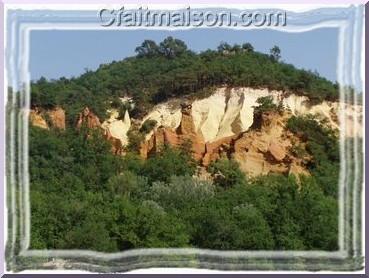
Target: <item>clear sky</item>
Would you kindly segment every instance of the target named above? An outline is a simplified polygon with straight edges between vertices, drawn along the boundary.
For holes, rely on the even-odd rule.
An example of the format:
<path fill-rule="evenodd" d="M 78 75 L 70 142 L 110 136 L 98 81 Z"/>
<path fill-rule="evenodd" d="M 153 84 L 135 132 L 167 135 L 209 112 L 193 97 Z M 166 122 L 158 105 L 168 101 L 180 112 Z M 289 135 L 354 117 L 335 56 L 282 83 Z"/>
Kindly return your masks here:
<path fill-rule="evenodd" d="M 83 73 L 85 69 L 94 70 L 98 68 L 100 64 L 122 59 L 135 54 L 134 49 L 146 39 L 151 39 L 159 42 L 169 35 L 185 41 L 189 48 L 195 51 L 200 51 L 208 49 L 215 49 L 221 41 L 241 44 L 249 41 L 254 47 L 256 51 L 267 53 L 275 44 L 280 47 L 283 61 L 293 64 L 297 67 L 318 71 L 320 75 L 336 82 L 337 57 L 338 53 L 338 31 L 334 28 L 324 28 L 301 33 L 291 33 L 269 30 L 235 30 L 216 28 L 210 29 L 194 29 L 178 31 L 132 30 L 107 30 L 99 31 L 77 30 L 44 30 L 32 31 L 31 35 L 30 60 L 31 79 L 35 80 L 43 76 L 49 79 L 77 76 Z"/>

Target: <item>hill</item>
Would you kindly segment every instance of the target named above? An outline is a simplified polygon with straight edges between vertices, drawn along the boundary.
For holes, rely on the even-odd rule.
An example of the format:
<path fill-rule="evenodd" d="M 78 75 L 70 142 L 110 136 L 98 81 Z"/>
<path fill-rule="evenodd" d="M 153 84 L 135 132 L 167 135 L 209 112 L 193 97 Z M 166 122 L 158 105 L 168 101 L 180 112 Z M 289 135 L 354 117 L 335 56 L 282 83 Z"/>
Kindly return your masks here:
<path fill-rule="evenodd" d="M 67 118 L 70 123 L 76 121 L 77 114 L 85 107 L 89 107 L 101 118 L 106 118 L 106 110 L 112 105 L 120 106 L 119 97 L 131 97 L 137 105 L 131 113 L 131 117 L 136 118 L 142 117 L 153 105 L 169 99 L 173 97 L 196 96 L 200 97 L 207 94 L 216 87 L 224 86 L 237 87 L 264 88 L 307 96 L 311 102 L 318 103 L 324 100 L 333 101 L 338 100 L 338 86 L 315 73 L 309 71 L 297 69 L 292 65 L 284 63 L 280 59 L 281 54 L 278 47 L 272 47 L 270 55 L 256 52 L 249 43 L 231 46 L 226 43 L 221 43 L 217 50 L 209 50 L 199 53 L 188 50 L 185 42 L 169 37 L 158 45 L 154 42 L 147 40 L 136 48 L 137 55 L 120 61 L 102 65 L 95 71 L 87 71 L 77 78 L 53 80 L 49 81 L 43 78 L 31 84 L 31 98 L 33 107 L 40 107 L 49 109 L 56 106 L 60 106 L 66 110 Z"/>
<path fill-rule="evenodd" d="M 197 53 L 188 50 L 184 42 L 169 37 L 158 45 L 152 41 L 144 41 L 136 50 L 137 56 L 100 66 L 96 71 L 88 71 L 77 78 L 48 81 L 44 77 L 31 85 L 30 135 L 31 225 L 31 249 L 86 249 L 107 252 L 115 252 L 134 248 L 175 247 L 189 247 L 222 250 L 338 250 L 338 183 L 340 158 L 338 141 L 339 121 L 338 86 L 314 73 L 296 68 L 281 61 L 279 47 L 272 47 L 270 55 L 255 52 L 250 44 L 231 46 L 223 42 L 218 49 Z M 355 117 L 361 115 L 362 107 L 344 103 L 347 110 L 345 141 L 362 134 L 352 128 Z"/>

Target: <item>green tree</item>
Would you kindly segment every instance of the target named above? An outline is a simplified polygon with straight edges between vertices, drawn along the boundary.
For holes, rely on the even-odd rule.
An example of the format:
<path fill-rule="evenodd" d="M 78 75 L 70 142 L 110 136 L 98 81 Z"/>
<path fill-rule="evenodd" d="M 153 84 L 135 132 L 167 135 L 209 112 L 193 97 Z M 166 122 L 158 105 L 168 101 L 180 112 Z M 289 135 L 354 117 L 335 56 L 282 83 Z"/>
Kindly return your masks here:
<path fill-rule="evenodd" d="M 195 173 L 196 166 L 190 155 L 182 152 L 180 150 L 172 148 L 168 146 L 164 146 L 163 150 L 154 156 L 149 158 L 144 165 L 141 174 L 144 176 L 148 177 L 150 182 L 160 181 L 169 182 L 171 177 L 176 175 L 181 176 L 189 175 L 191 176 Z"/>
<path fill-rule="evenodd" d="M 182 40 L 176 39 L 171 36 L 169 36 L 160 43 L 159 48 L 160 53 L 162 54 L 168 58 L 174 58 L 186 52 L 187 50 L 187 46 Z"/>
<path fill-rule="evenodd" d="M 159 54 L 159 48 L 155 41 L 149 40 L 145 40 L 141 45 L 135 49 L 135 53 L 136 52 L 138 57 L 152 57 Z"/>
<path fill-rule="evenodd" d="M 244 184 L 246 179 L 244 174 L 239 168 L 238 164 L 235 160 L 221 159 L 210 164 L 208 170 L 213 175 L 215 184 L 223 188 L 227 188 L 235 186 L 235 185 Z"/>
<path fill-rule="evenodd" d="M 278 62 L 281 57 L 281 51 L 279 47 L 278 46 L 274 46 L 274 47 L 270 49 L 270 56 L 273 60 Z"/>
<path fill-rule="evenodd" d="M 254 51 L 254 47 L 249 43 L 246 43 L 242 44 L 242 49 L 247 52 L 252 52 Z"/>

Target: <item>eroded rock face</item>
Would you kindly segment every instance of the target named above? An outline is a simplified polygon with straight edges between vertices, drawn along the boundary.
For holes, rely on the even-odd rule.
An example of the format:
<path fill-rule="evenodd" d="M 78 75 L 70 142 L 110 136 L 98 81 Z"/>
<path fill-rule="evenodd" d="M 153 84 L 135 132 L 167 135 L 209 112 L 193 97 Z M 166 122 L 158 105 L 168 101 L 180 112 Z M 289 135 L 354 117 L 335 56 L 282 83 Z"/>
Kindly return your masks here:
<path fill-rule="evenodd" d="M 39 127 L 44 129 L 55 128 L 63 130 L 65 130 L 65 112 L 61 107 L 57 107 L 51 110 L 41 110 L 37 108 L 31 109 L 30 112 L 29 116 L 31 124 L 31 125 Z"/>
<path fill-rule="evenodd" d="M 104 130 L 107 137 L 107 138 L 113 142 L 113 144 L 118 145 L 118 141 L 120 142 L 121 148 L 124 146 L 128 144 L 128 140 L 127 133 L 131 127 L 132 123 L 128 111 L 125 112 L 123 119 L 119 119 L 119 113 L 117 110 L 108 111 L 110 112 L 110 118 L 103 122 L 101 126 Z"/>
<path fill-rule="evenodd" d="M 271 141 L 269 144 L 268 150 L 269 152 L 275 160 L 279 162 L 283 161 L 283 160 L 286 156 L 286 152 L 285 148 L 281 145 L 281 143 L 275 140 L 271 140 Z"/>
<path fill-rule="evenodd" d="M 77 129 L 79 129 L 83 126 L 87 127 L 89 129 L 93 129 L 101 126 L 99 118 L 87 107 L 86 106 L 80 114 L 79 112 L 79 115 L 77 125 Z"/>
<path fill-rule="evenodd" d="M 267 113 L 261 115 L 260 124 L 256 129 L 254 125 L 254 108 L 258 105 L 257 99 L 261 97 L 272 96 L 274 103 L 282 102 L 288 116 L 297 115 L 313 114 L 319 119 L 325 120 L 329 126 L 336 129 L 340 128 L 339 121 L 346 125 L 344 129 L 346 136 L 362 136 L 362 128 L 361 124 L 362 110 L 361 106 L 328 102 L 323 102 L 318 105 L 310 106 L 305 96 L 287 95 L 282 92 L 248 88 L 218 88 L 213 94 L 206 98 L 182 104 L 182 100 L 175 99 L 158 105 L 141 120 L 133 125 L 138 126 L 148 120 L 155 120 L 157 124 L 146 136 L 140 147 L 140 153 L 143 158 L 147 158 L 151 153 L 157 152 L 166 144 L 177 147 L 191 141 L 193 157 L 205 167 L 214 161 L 222 157 L 233 158 L 238 161 L 243 171 L 248 175 L 253 176 L 271 173 L 296 174 L 308 174 L 305 165 L 306 161 L 292 155 L 290 148 L 299 139 L 287 131 L 285 127 L 287 116 Z M 79 114 L 77 128 L 81 128 L 84 124 L 88 128 L 103 128 L 106 137 L 112 144 L 112 152 L 116 154 L 123 154 L 123 149 L 128 143 L 127 133 L 132 126 L 128 111 L 121 120 L 117 111 L 111 111 L 111 116 L 101 124 L 99 118 L 87 107 Z M 65 113 L 61 110 L 56 109 L 48 112 L 50 120 L 50 125 L 61 129 L 65 129 Z M 48 124 L 39 111 L 31 111 L 30 117 L 31 123 L 42 128 L 49 128 Z M 339 116 L 340 108 L 345 108 L 346 114 Z"/>
<path fill-rule="evenodd" d="M 242 170 L 250 176 L 265 175 L 271 173 L 289 174 L 295 174 L 294 169 L 290 170 L 290 166 L 293 161 L 296 165 L 300 165 L 300 162 L 298 158 L 291 156 L 293 155 L 288 152 L 292 145 L 291 140 L 292 134 L 289 134 L 290 138 L 286 136 L 287 132 L 284 127 L 284 116 L 277 113 L 268 113 L 262 117 L 261 130 L 251 130 L 245 133 L 235 141 L 233 158 L 239 163 Z"/>
<path fill-rule="evenodd" d="M 31 110 L 29 114 L 29 117 L 31 125 L 41 128 L 45 129 L 49 129 L 49 127 L 46 121 L 42 115 L 40 111 L 36 110 Z"/>
<path fill-rule="evenodd" d="M 185 142 L 185 140 L 190 140 L 192 144 L 193 157 L 205 167 L 212 162 L 223 157 L 235 159 L 240 164 L 240 168 L 249 176 L 255 176 L 263 174 L 275 173 L 288 174 L 309 174 L 303 165 L 301 159 L 293 156 L 289 151 L 292 145 L 292 138 L 295 142 L 299 139 L 285 129 L 285 123 L 290 114 L 286 115 L 281 115 L 274 112 L 264 113 L 261 118 L 260 129 L 254 129 L 234 135 L 224 137 L 212 142 L 205 143 L 202 133 L 195 128 L 191 105 L 183 105 L 181 110 L 182 116 L 179 126 L 175 129 L 164 127 L 156 129 L 150 139 L 144 142 L 141 147 L 141 156 L 145 158 L 149 155 L 158 151 L 166 144 L 177 147 Z"/>
<path fill-rule="evenodd" d="M 181 104 L 181 113 L 182 115 L 181 120 L 179 125 L 176 129 L 172 129 L 167 127 L 161 127 L 154 131 L 151 137 L 146 141 L 142 143 L 140 149 L 140 153 L 143 158 L 147 158 L 149 154 L 154 153 L 158 151 L 166 144 L 174 147 L 178 147 L 187 143 L 190 142 L 192 147 L 192 153 L 195 160 L 201 161 L 203 156 L 205 152 L 205 142 L 203 137 L 201 133 L 196 132 L 193 121 L 191 111 L 191 104 Z"/>
<path fill-rule="evenodd" d="M 50 120 L 51 125 L 55 128 L 62 129 L 60 130 L 65 130 L 66 127 L 65 122 L 66 118 L 65 115 L 65 111 L 60 107 L 56 107 L 55 109 L 47 111 L 47 114 Z"/>
<path fill-rule="evenodd" d="M 362 112 L 362 106 L 358 105 L 342 104 L 338 102 L 332 102 L 324 101 L 317 105 L 310 106 L 306 96 L 288 95 L 280 91 L 271 91 L 267 89 L 239 88 L 227 88 L 223 87 L 217 89 L 213 94 L 206 98 L 193 101 L 191 112 L 194 125 L 197 132 L 201 131 L 203 135 L 205 142 L 212 142 L 247 131 L 253 124 L 254 107 L 258 106 L 257 99 L 261 97 L 271 96 L 276 104 L 282 102 L 284 108 L 289 110 L 292 115 L 303 115 L 310 114 L 314 115 L 319 119 L 325 120 L 331 128 L 338 129 L 340 125 L 339 121 L 342 120 L 345 126 L 344 130 L 346 136 L 350 137 L 357 136 L 361 137 L 363 133 L 362 126 L 355 126 L 354 121 L 355 117 L 361 124 Z M 157 121 L 157 126 L 163 126 L 175 129 L 180 125 L 181 119 L 181 108 L 177 102 L 173 100 L 169 102 L 161 104 L 155 107 L 143 120 L 152 119 Z M 341 113 L 344 117 L 339 117 L 342 107 L 346 113 Z M 152 133 L 149 133 L 146 139 L 149 139 Z"/>

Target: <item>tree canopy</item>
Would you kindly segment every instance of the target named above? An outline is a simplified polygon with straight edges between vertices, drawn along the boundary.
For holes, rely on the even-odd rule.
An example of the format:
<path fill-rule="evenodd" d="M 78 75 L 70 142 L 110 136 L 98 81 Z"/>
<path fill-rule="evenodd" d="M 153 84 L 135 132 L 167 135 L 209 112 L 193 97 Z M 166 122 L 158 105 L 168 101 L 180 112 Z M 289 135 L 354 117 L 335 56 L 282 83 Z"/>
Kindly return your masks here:
<path fill-rule="evenodd" d="M 95 71 L 87 71 L 79 77 L 69 79 L 63 78 L 56 80 L 40 79 L 31 83 L 31 101 L 33 106 L 48 108 L 58 105 L 66 109 L 69 121 L 73 121 L 76 115 L 83 107 L 88 106 L 100 117 L 105 116 L 105 112 L 118 97 L 129 96 L 133 97 L 136 105 L 132 112 L 133 117 L 140 117 L 154 104 L 165 100 L 171 97 L 187 95 L 199 95 L 205 90 L 210 90 L 217 86 L 241 86 L 257 88 L 263 87 L 308 96 L 312 101 L 317 102 L 324 100 L 338 100 L 338 85 L 333 83 L 313 72 L 296 68 L 292 65 L 280 61 L 280 50 L 278 46 L 274 46 L 271 50 L 271 55 L 256 52 L 250 43 L 232 46 L 225 42 L 221 43 L 217 50 L 209 50 L 199 53 L 195 53 L 189 50 L 185 42 L 172 37 L 168 37 L 158 44 L 151 40 L 146 40 L 136 48 L 136 56 L 127 58 L 121 61 L 108 64 L 103 64 Z"/>

